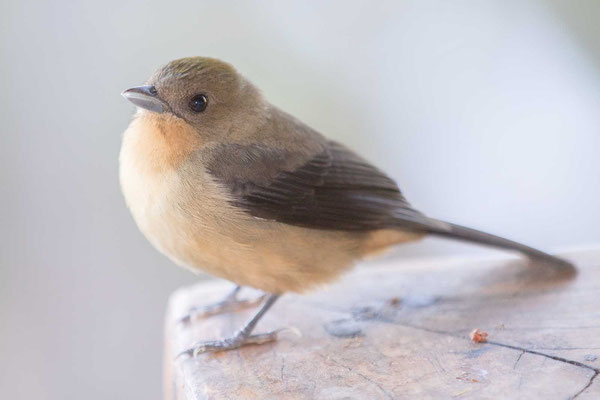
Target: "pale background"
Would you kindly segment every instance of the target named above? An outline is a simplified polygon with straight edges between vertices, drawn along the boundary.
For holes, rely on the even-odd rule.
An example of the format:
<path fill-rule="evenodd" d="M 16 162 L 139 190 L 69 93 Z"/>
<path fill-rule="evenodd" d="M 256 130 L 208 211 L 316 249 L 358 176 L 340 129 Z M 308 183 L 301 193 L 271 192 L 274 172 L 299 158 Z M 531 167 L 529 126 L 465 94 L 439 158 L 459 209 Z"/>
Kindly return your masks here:
<path fill-rule="evenodd" d="M 260 87 L 271 101 L 333 138 L 343 141 L 392 174 L 413 204 L 431 215 L 484 229 L 553 251 L 600 241 L 600 1 L 365 1 L 299 2 L 159 1 L 100 1 L 96 2 L 4 0 L 0 6 L 0 246 L 0 397 L 10 399 L 157 399 L 161 394 L 162 315 L 169 292 L 197 278 L 173 266 L 139 234 L 124 205 L 117 181 L 117 158 L 121 136 L 134 108 L 118 95 L 123 89 L 143 82 L 155 68 L 172 59 L 192 55 L 210 55 L 228 60 Z M 469 246 L 430 241 L 401 250 L 405 256 L 482 251 Z"/>

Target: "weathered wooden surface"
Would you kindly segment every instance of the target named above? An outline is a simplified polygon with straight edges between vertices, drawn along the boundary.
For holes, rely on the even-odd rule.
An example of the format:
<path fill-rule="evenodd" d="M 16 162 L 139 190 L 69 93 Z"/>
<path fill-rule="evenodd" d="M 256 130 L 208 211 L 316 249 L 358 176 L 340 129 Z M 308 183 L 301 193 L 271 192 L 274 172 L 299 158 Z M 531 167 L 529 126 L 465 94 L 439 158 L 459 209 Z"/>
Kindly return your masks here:
<path fill-rule="evenodd" d="M 171 298 L 166 324 L 165 393 L 169 399 L 307 399 L 478 398 L 600 399 L 600 273 L 600 248 L 566 254 L 580 269 L 576 276 L 561 275 L 515 258 L 505 260 L 451 259 L 396 261 L 359 268 L 334 285 L 305 296 L 285 295 L 258 325 L 257 331 L 295 326 L 303 335 L 284 334 L 277 343 L 248 347 L 235 351 L 172 361 L 175 354 L 198 340 L 208 340 L 233 332 L 251 315 L 250 311 L 198 320 L 183 328 L 172 322 L 193 305 L 207 304 L 223 296 L 232 286 L 213 281 L 177 291 Z M 474 344 L 467 335 L 474 327 L 489 332 L 488 343 Z"/>

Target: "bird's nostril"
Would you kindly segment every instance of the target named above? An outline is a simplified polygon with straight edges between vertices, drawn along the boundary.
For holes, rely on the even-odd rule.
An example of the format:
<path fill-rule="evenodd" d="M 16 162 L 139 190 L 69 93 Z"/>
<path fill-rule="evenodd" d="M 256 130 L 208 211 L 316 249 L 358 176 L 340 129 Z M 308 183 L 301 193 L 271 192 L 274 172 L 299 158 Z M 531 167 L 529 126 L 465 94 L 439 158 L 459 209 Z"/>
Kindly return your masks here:
<path fill-rule="evenodd" d="M 153 95 L 156 95 L 157 93 L 157 88 L 156 90 L 155 86 L 151 86 L 149 89 L 149 93 Z"/>

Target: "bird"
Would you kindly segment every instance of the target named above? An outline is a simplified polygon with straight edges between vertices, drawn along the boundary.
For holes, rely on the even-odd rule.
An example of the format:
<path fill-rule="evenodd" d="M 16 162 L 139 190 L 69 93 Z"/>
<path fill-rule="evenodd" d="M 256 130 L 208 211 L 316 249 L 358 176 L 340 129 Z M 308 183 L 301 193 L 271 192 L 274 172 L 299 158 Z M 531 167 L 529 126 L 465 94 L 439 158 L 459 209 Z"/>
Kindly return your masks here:
<path fill-rule="evenodd" d="M 190 320 L 194 314 L 206 316 L 260 304 L 259 309 L 246 324 L 230 336 L 197 343 L 180 353 L 195 356 L 201 353 L 235 349 L 250 344 L 260 344 L 276 340 L 279 331 L 254 334 L 254 327 L 282 294 L 302 293 L 334 281 L 362 259 L 377 255 L 394 246 L 432 236 L 454 239 L 519 252 L 527 257 L 561 269 L 575 269 L 568 261 L 513 241 L 427 216 L 409 203 L 394 180 L 371 163 L 344 145 L 328 138 L 266 100 L 261 91 L 227 62 L 208 57 L 188 57 L 172 61 L 161 67 L 142 85 L 125 90 L 122 95 L 138 108 L 123 135 L 119 159 L 119 179 L 125 201 L 139 229 L 156 248 L 178 265 L 234 282 L 236 288 L 221 302 L 191 311 L 183 320 Z M 242 300 L 237 296 L 243 286 L 262 290 L 266 294 L 255 300 Z"/>

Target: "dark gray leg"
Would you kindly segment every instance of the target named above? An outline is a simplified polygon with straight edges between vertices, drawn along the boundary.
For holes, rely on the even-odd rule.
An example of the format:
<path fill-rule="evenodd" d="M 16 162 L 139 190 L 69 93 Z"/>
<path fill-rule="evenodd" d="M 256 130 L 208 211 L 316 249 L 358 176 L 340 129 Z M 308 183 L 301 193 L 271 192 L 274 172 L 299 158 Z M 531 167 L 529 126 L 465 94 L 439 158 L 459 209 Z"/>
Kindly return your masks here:
<path fill-rule="evenodd" d="M 237 297 L 242 288 L 241 286 L 237 286 L 221 301 L 214 304 L 202 307 L 195 307 L 189 310 L 188 314 L 178 320 L 179 323 L 188 323 L 193 320 L 204 318 L 228 312 L 233 312 L 252 307 L 261 303 L 266 296 L 266 294 L 253 299 L 241 300 Z"/>
<path fill-rule="evenodd" d="M 214 341 L 201 342 L 197 343 L 192 347 L 180 353 L 177 357 L 186 354 L 194 357 L 201 353 L 222 351 L 235 349 L 250 344 L 261 344 L 276 340 L 279 330 L 261 334 L 251 334 L 258 322 L 262 317 L 271 307 L 279 297 L 279 295 L 269 295 L 259 311 L 238 331 L 232 337 Z"/>

